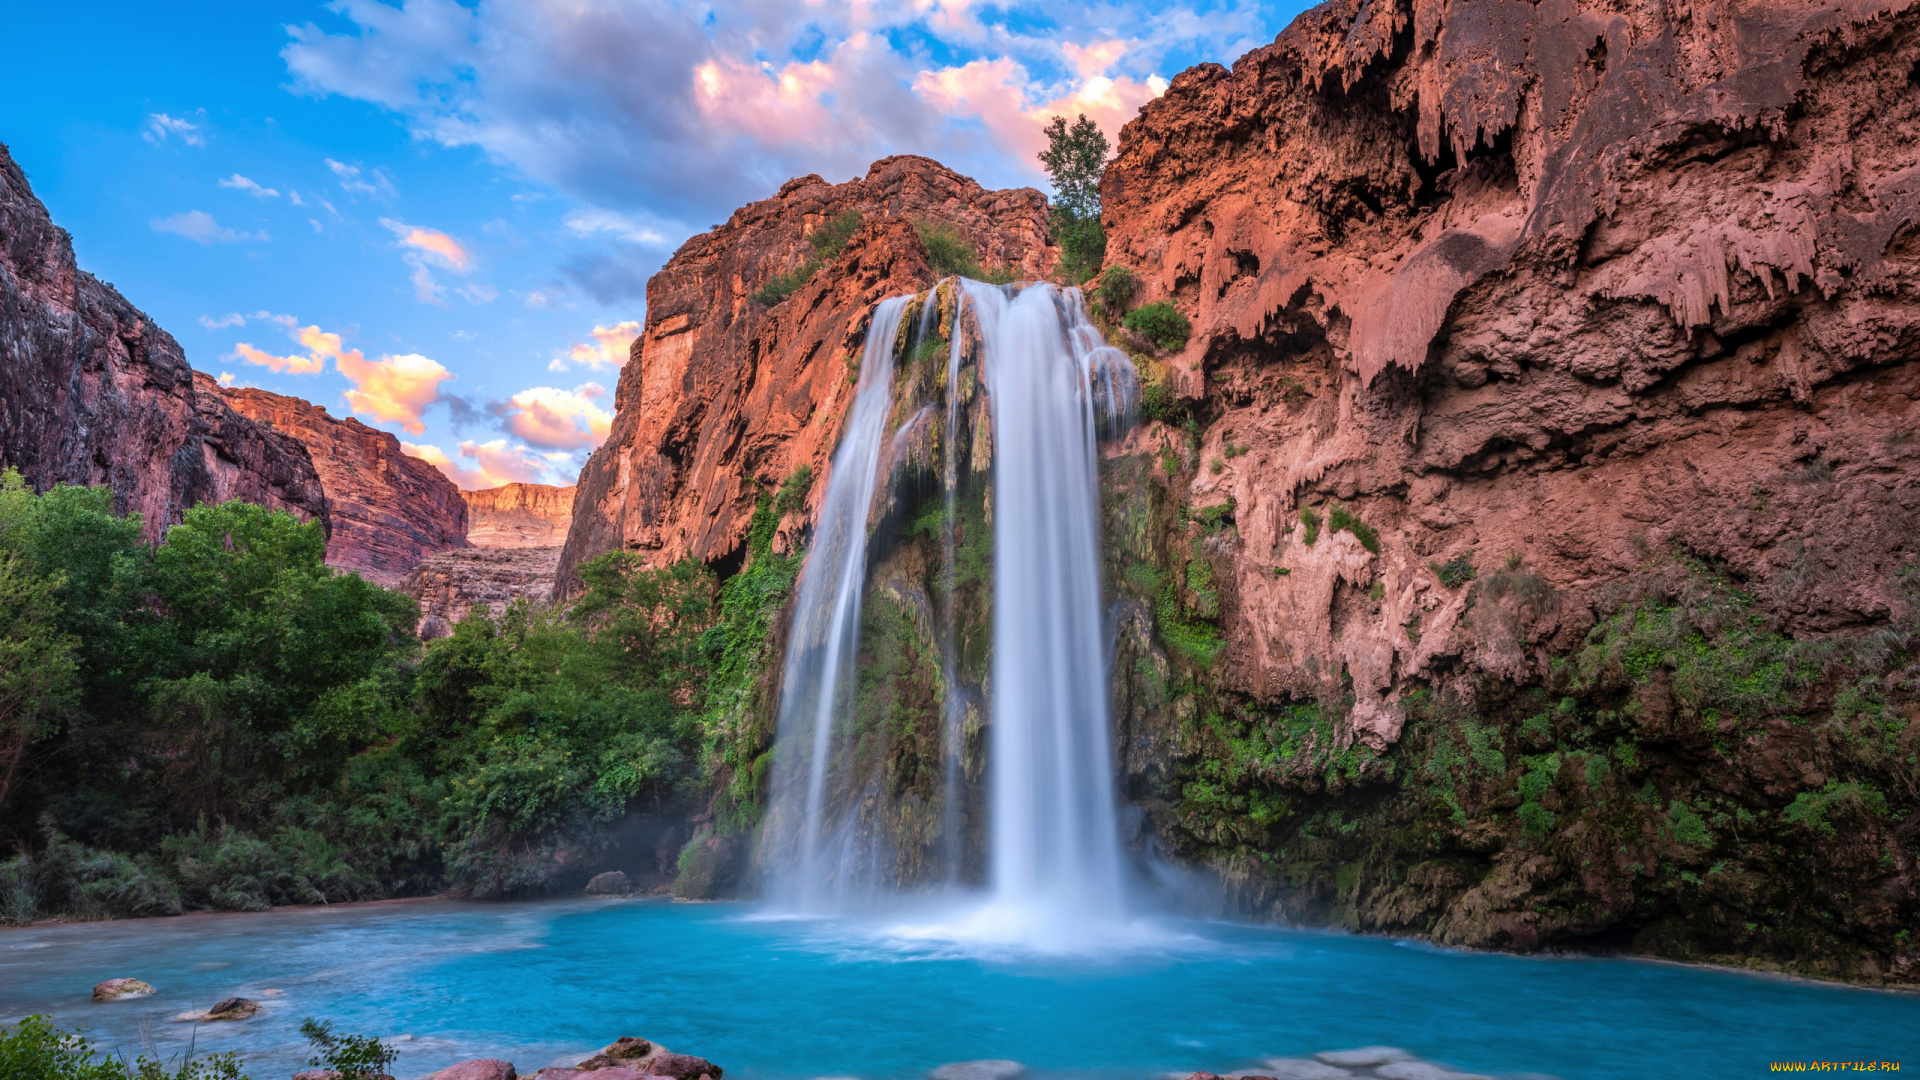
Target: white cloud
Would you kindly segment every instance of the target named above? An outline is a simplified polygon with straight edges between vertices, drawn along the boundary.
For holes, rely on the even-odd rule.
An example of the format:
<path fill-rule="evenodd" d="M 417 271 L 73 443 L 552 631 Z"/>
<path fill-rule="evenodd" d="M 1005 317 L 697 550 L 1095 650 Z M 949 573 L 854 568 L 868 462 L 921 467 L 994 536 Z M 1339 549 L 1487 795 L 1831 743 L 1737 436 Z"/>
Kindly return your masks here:
<path fill-rule="evenodd" d="M 391 178 L 377 168 L 370 173 L 364 173 L 361 167 L 349 165 L 327 157 L 324 162 L 336 177 L 340 187 L 351 195 L 362 195 L 389 200 L 398 194 Z"/>
<path fill-rule="evenodd" d="M 235 312 L 216 318 L 205 315 L 199 316 L 197 321 L 206 329 L 215 330 L 243 325 L 247 318 L 239 313 Z"/>
<path fill-rule="evenodd" d="M 277 198 L 280 193 L 275 189 L 264 187 L 255 181 L 235 172 L 230 177 L 218 180 L 218 186 L 241 191 L 259 198 Z M 294 195 L 294 203 L 298 205 L 297 191 Z"/>
<path fill-rule="evenodd" d="M 575 235 L 583 237 L 603 233 L 633 243 L 657 247 L 665 245 L 669 242 L 665 234 L 657 228 L 637 221 L 634 217 L 612 210 L 590 208 L 569 212 L 563 219 L 563 225 Z"/>
<path fill-rule="evenodd" d="M 205 137 L 198 124 L 163 113 L 149 114 L 145 129 L 142 134 L 143 139 L 155 145 L 163 145 L 176 136 L 187 146 L 200 147 L 205 145 Z"/>
<path fill-rule="evenodd" d="M 203 211 L 195 210 L 162 218 L 151 219 L 150 226 L 156 232 L 177 234 L 204 245 L 253 241 L 264 241 L 271 239 L 265 231 L 251 232 L 222 227 L 213 216 Z"/>

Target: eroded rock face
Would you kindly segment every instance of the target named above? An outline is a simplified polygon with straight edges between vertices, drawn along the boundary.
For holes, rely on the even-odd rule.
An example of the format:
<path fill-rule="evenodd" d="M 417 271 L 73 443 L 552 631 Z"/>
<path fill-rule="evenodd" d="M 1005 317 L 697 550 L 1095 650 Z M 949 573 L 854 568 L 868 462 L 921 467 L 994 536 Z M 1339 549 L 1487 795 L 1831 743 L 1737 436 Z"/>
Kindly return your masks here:
<path fill-rule="evenodd" d="M 261 427 L 197 385 L 179 344 L 109 286 L 78 269 L 68 234 L 53 224 L 5 147 L 0 145 L 0 466 L 15 467 L 39 490 L 61 483 L 111 486 L 123 512 L 139 512 L 154 539 L 194 504 L 241 499 L 327 522 L 327 501 L 313 463 L 299 442 Z"/>
<path fill-rule="evenodd" d="M 515 599 L 525 598 L 540 603 L 550 600 L 560 548 L 475 548 L 437 553 L 424 559 L 397 587 L 419 601 L 422 617 L 419 632 L 423 638 L 443 637 L 475 607 L 497 616 Z"/>
<path fill-rule="evenodd" d="M 1144 299 L 1170 298 L 1196 325 L 1190 344 L 1168 363 L 1170 381 L 1206 421 L 1190 503 L 1231 505 L 1238 538 L 1209 553 L 1224 578 L 1225 682 L 1259 696 L 1320 694 L 1350 678 L 1355 731 L 1377 749 L 1400 737 L 1404 689 L 1441 677 L 1458 661 L 1515 678 L 1539 674 L 1543 652 L 1517 643 L 1570 645 L 1591 623 L 1598 594 L 1675 545 L 1729 568 L 1804 632 L 1874 625 L 1893 609 L 1889 578 L 1912 553 L 1920 501 L 1907 479 L 1920 464 L 1917 282 L 1920 12 L 1913 3 L 1702 3 L 1670 18 L 1596 2 L 1350 1 L 1324 4 L 1229 70 L 1209 64 L 1185 72 L 1127 128 L 1103 183 L 1109 259 L 1141 273 Z M 1440 582 L 1437 567 L 1472 557 L 1483 574 L 1514 558 L 1554 589 L 1553 611 L 1522 613 L 1518 635 L 1475 627 L 1464 590 Z M 1344 531 L 1305 545 L 1299 514 L 1338 501 L 1378 531 L 1377 555 Z"/>
<path fill-rule="evenodd" d="M 572 518 L 575 488 L 525 483 L 511 483 L 493 488 L 459 492 L 470 510 L 466 538 L 472 546 L 494 548 L 558 547 L 564 544 Z"/>
<path fill-rule="evenodd" d="M 298 440 L 308 451 L 326 494 L 333 524 L 326 555 L 329 566 L 355 571 L 380 585 L 396 586 L 426 555 L 468 546 L 469 510 L 461 491 L 438 468 L 404 453 L 396 436 L 368 426 L 353 418 L 335 418 L 324 407 L 300 399 L 250 388 L 223 388 L 203 373 L 195 373 L 199 393 L 220 398 L 235 411 L 272 430 Z"/>
<path fill-rule="evenodd" d="M 1910 766 L 1920 714 L 1898 656 L 1873 651 L 1920 626 L 1912 579 L 1920 524 L 1920 6 L 1910 2 L 1612 4 L 1582 0 L 1334 0 L 1233 65 L 1190 69 L 1126 128 L 1103 183 L 1109 261 L 1140 273 L 1142 300 L 1169 299 L 1194 321 L 1192 341 L 1164 362 L 1160 410 L 1193 426 L 1148 425 L 1108 464 L 1123 499 L 1153 501 L 1165 542 L 1120 540 L 1114 576 L 1152 583 L 1117 605 L 1125 785 L 1178 853 L 1212 863 L 1240 908 L 1475 946 L 1614 948 L 1879 981 L 1920 979 L 1920 953 L 1897 932 L 1920 912 Z M 1830 823 L 1805 816 L 1842 792 L 1868 793 Z"/>
<path fill-rule="evenodd" d="M 790 181 L 772 198 L 738 209 L 724 226 L 690 239 L 648 284 L 647 325 L 621 375 L 611 436 L 584 467 L 561 568 L 563 594 L 574 567 L 611 549 L 637 550 L 658 566 L 687 556 L 719 565 L 742 555 L 755 499 L 804 462 L 823 475 L 853 393 L 853 375 L 873 303 L 886 296 L 923 289 L 936 280 L 915 231 L 916 219 L 948 223 L 973 245 L 983 263 L 1030 279 L 1048 266 L 1045 197 L 1031 189 L 992 192 L 927 158 L 895 157 L 876 162 L 865 177 L 835 186 L 814 175 Z M 841 251 L 785 300 L 768 306 L 751 296 L 776 276 L 797 270 L 813 252 L 810 232 L 849 210 L 859 211 L 864 222 Z"/>

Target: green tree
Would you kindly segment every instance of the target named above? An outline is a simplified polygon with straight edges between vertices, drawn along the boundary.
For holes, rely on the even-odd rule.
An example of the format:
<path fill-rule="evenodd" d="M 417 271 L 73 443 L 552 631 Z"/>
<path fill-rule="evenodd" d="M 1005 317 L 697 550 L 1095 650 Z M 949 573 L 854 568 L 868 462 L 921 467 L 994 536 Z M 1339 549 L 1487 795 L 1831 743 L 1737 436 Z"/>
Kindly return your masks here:
<path fill-rule="evenodd" d="M 1046 129 L 1048 147 L 1037 156 L 1052 180 L 1056 195 L 1050 221 L 1052 239 L 1061 251 L 1058 275 L 1069 284 L 1080 285 L 1098 271 L 1104 259 L 1106 239 L 1100 217 L 1099 185 L 1105 166 L 1110 143 L 1096 124 L 1082 114 L 1070 127 L 1064 117 L 1055 117 Z"/>
<path fill-rule="evenodd" d="M 53 711 L 71 699 L 70 688 L 76 666 L 72 657 L 77 641 L 59 628 L 61 609 L 56 595 L 63 581 L 34 574 L 17 554 L 0 551 L 0 811 L 6 808 L 30 746 L 47 732 Z"/>

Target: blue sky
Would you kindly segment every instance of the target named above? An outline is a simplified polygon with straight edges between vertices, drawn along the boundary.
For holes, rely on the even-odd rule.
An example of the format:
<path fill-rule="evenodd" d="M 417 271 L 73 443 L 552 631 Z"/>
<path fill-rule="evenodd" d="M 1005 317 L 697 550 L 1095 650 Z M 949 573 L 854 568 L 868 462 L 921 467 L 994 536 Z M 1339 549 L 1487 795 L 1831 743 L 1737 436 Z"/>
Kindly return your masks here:
<path fill-rule="evenodd" d="M 9 15 L 9 64 L 0 67 L 0 134 L 59 224 L 71 231 L 82 267 L 112 283 L 180 340 L 196 369 L 314 401 L 388 430 L 470 488 L 521 479 L 567 484 L 605 432 L 624 346 L 644 314 L 644 282 L 686 237 L 808 171 L 844 181 L 887 153 L 926 153 L 994 187 L 1044 183 L 1031 159 L 1047 117 L 1085 111 L 1112 133 L 1178 70 L 1267 43 L 1305 3 L 979 3 L 972 0 L 753 0 L 708 4 L 645 0 L 334 0 L 234 0 L 185 4 L 110 2 L 22 5 Z"/>

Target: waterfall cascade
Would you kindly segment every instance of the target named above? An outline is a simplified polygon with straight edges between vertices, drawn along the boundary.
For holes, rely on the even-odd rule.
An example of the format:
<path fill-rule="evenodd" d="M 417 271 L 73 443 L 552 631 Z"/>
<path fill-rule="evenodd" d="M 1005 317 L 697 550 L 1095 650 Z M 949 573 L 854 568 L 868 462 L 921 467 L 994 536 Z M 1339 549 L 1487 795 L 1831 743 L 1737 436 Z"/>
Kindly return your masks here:
<path fill-rule="evenodd" d="M 1103 605 L 1097 439 L 1130 413 L 1134 389 L 1132 364 L 1087 322 L 1079 293 L 1047 285 L 995 286 L 957 279 L 921 297 L 884 300 L 873 312 L 853 406 L 833 466 L 797 600 L 785 671 L 772 803 L 761 851 L 777 899 L 796 909 L 819 912 L 872 904 L 905 891 L 986 887 L 983 934 L 1026 937 L 1123 917 L 1126 877 L 1117 829 Z M 926 638 L 936 676 L 926 680 L 933 699 L 918 730 L 910 687 L 891 687 L 862 654 L 892 647 L 862 622 L 863 598 L 874 589 Z M 934 567 L 917 578 L 891 571 L 877 583 L 878 563 L 919 565 L 888 551 L 921 540 Z M 976 578 L 990 532 L 991 588 L 965 583 Z"/>

